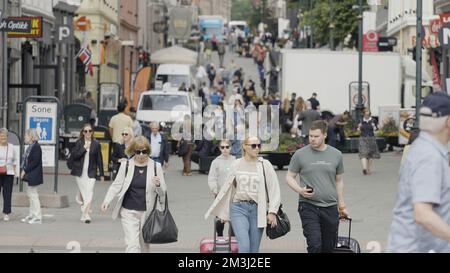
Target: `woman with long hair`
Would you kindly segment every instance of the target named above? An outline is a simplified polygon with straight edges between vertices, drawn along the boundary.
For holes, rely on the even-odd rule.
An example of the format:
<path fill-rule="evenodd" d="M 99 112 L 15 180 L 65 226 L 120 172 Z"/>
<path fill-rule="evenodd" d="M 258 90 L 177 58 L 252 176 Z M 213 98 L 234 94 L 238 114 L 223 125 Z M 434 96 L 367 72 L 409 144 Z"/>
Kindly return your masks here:
<path fill-rule="evenodd" d="M 231 155 L 231 141 L 227 140 L 221 140 L 219 147 L 222 154 L 212 162 L 210 170 L 208 176 L 208 184 L 211 192 L 214 198 L 216 198 L 221 189 L 225 182 L 229 172 L 232 164 L 236 159 L 235 157 Z M 216 230 L 219 237 L 223 237 L 224 225 L 221 221 L 217 221 Z"/>
<path fill-rule="evenodd" d="M 280 190 L 278 178 L 272 165 L 269 161 L 258 157 L 261 147 L 261 142 L 259 138 L 255 137 L 247 137 L 243 143 L 244 157 L 235 161 L 232 165 L 226 181 L 210 209 L 208 211 L 205 216 L 206 220 L 210 215 L 214 215 L 223 221 L 230 221 L 238 243 L 240 253 L 258 253 L 264 229 L 269 223 L 273 228 L 278 224 L 276 216 L 280 206 Z"/>
<path fill-rule="evenodd" d="M 94 139 L 93 134 L 94 133 L 92 125 L 86 123 L 80 133 L 80 136 L 72 151 L 71 156 L 73 160 L 73 167 L 70 175 L 76 176 L 76 181 L 80 192 L 77 194 L 76 201 L 80 204 L 82 215 L 80 220 L 87 224 L 91 223 L 92 219 L 90 215 L 92 208 L 92 203 L 94 192 L 94 188 L 97 175 L 97 169 L 98 169 L 102 183 L 104 180 L 104 173 L 102 156 L 100 143 Z"/>
<path fill-rule="evenodd" d="M 113 219 L 121 218 L 124 234 L 127 253 L 133 253 L 150 252 L 149 244 L 145 244 L 142 234 L 142 229 L 148 216 L 151 212 L 157 198 L 158 198 L 157 210 L 163 210 L 166 200 L 166 187 L 163 170 L 160 163 L 152 160 L 149 156 L 151 153 L 151 146 L 148 140 L 141 136 L 134 139 L 127 148 L 126 152 L 128 156 L 133 157 L 129 160 L 121 162 L 121 165 L 117 177 L 109 189 L 102 204 L 102 211 L 106 212 L 114 198 L 119 197 L 112 213 Z"/>
<path fill-rule="evenodd" d="M 280 110 L 280 125 L 282 129 L 282 132 L 290 132 L 291 127 L 292 129 L 293 121 L 293 110 L 291 107 L 290 101 L 289 99 L 285 99 Z"/>

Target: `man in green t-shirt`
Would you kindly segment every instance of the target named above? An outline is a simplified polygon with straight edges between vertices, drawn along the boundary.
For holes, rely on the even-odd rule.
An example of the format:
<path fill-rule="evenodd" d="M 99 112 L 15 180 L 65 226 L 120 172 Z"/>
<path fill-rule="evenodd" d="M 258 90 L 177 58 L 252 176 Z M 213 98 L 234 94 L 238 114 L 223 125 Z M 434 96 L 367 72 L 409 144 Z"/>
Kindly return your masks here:
<path fill-rule="evenodd" d="M 300 194 L 299 205 L 299 212 L 302 223 L 304 235 L 307 239 L 308 249 L 308 253 L 328 253 L 332 252 L 336 245 L 339 222 L 339 217 L 348 217 L 343 195 L 344 184 L 343 179 L 344 170 L 342 153 L 334 148 L 325 144 L 325 140 L 327 136 L 327 123 L 324 121 L 316 121 L 312 124 L 309 134 L 310 145 L 296 152 L 291 161 L 286 179 L 289 186 L 296 192 Z M 300 175 L 300 185 L 296 182 L 297 175 Z"/>

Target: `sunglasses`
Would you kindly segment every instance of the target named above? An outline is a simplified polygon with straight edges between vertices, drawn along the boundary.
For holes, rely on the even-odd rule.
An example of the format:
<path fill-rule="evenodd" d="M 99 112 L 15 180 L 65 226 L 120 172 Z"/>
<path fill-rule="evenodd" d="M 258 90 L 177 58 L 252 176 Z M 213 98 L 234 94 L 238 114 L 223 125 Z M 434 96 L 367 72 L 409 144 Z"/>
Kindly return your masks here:
<path fill-rule="evenodd" d="M 261 149 L 262 145 L 260 144 L 249 144 L 246 146 L 249 146 L 254 150 L 258 149 L 256 148 Z"/>
<path fill-rule="evenodd" d="M 92 133 L 94 131 L 92 130 L 84 130 L 84 133 Z"/>
<path fill-rule="evenodd" d="M 123 133 L 122 136 L 129 136 L 129 134 L 127 133 Z"/>
<path fill-rule="evenodd" d="M 225 149 L 230 149 L 230 146 L 221 146 L 220 149 L 224 150 Z"/>
<path fill-rule="evenodd" d="M 148 150 L 136 150 L 135 153 L 135 155 L 147 155 L 148 154 Z"/>

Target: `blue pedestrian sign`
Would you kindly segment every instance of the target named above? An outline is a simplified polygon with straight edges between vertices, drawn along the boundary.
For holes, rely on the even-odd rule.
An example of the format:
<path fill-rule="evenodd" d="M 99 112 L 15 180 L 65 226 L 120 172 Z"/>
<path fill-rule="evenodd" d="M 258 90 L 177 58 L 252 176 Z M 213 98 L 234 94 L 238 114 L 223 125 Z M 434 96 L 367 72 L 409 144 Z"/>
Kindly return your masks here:
<path fill-rule="evenodd" d="M 41 141 L 47 141 L 52 140 L 52 134 L 53 122 L 54 122 L 52 118 L 42 117 L 30 117 L 30 129 L 35 129 L 39 137 L 40 142 Z"/>
<path fill-rule="evenodd" d="M 56 138 L 57 122 L 57 103 L 50 103 L 28 102 L 26 106 L 26 129 L 35 129 L 39 137 L 39 144 L 56 144 L 57 142 Z"/>

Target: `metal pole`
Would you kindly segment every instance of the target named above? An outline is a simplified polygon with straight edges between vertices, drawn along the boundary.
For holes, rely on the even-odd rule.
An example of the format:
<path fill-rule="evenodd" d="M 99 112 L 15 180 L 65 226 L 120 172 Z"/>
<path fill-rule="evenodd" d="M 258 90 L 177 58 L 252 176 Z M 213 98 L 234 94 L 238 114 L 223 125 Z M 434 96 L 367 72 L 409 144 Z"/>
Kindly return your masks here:
<path fill-rule="evenodd" d="M 443 64 L 442 83 L 442 87 L 443 91 L 447 92 L 450 88 L 450 86 L 447 85 L 447 78 L 450 78 L 449 73 L 449 60 L 450 50 L 443 48 L 442 49 L 442 60 Z"/>
<path fill-rule="evenodd" d="M 7 38 L 7 32 L 3 32 L 2 35 L 2 46 L 3 44 L 2 51 L 2 67 L 3 71 L 2 76 L 2 104 L 1 106 L 3 109 L 2 117 L 3 115 L 2 124 L 3 127 L 7 127 L 8 117 L 8 79 L 7 81 L 8 75 L 8 61 Z M 8 1 L 7 0 L 3 0 L 3 17 L 6 18 L 7 10 L 7 5 Z"/>
<path fill-rule="evenodd" d="M 422 92 L 421 93 L 422 85 L 422 46 L 423 40 L 422 42 L 423 37 L 422 28 L 422 0 L 417 0 L 417 10 L 416 15 L 417 13 L 416 42 L 416 116 L 415 127 L 419 129 L 420 117 L 420 112 Z"/>
<path fill-rule="evenodd" d="M 359 18 L 358 16 L 359 22 L 359 49 L 358 47 L 359 53 L 359 65 L 358 86 L 358 103 L 356 107 L 356 118 L 359 123 L 362 119 L 362 112 L 364 108 L 363 101 L 363 96 L 362 92 L 363 84 L 363 1 L 359 0 Z"/>
<path fill-rule="evenodd" d="M 333 15 L 333 0 L 329 0 L 330 15 L 331 21 L 330 19 L 329 32 L 330 30 L 329 37 L 329 42 L 330 50 L 333 51 L 334 51 L 334 32 Z"/>
<path fill-rule="evenodd" d="M 310 48 L 313 48 L 314 46 L 314 44 L 313 29 L 311 24 L 310 29 Z M 309 0 L 309 11 L 311 12 L 313 8 L 313 1 L 311 0 Z"/>

